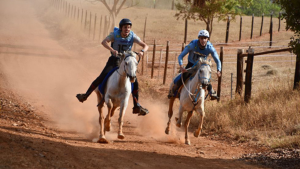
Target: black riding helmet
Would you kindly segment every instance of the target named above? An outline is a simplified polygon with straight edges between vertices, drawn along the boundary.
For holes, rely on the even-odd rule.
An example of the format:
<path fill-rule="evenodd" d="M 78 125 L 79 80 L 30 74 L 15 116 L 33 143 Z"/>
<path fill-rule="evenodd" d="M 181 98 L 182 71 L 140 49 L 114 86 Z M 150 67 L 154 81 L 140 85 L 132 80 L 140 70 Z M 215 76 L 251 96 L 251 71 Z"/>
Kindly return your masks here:
<path fill-rule="evenodd" d="M 119 24 L 119 29 L 121 30 L 123 25 L 128 25 L 132 26 L 132 23 L 129 19 L 125 18 L 121 20 Z"/>

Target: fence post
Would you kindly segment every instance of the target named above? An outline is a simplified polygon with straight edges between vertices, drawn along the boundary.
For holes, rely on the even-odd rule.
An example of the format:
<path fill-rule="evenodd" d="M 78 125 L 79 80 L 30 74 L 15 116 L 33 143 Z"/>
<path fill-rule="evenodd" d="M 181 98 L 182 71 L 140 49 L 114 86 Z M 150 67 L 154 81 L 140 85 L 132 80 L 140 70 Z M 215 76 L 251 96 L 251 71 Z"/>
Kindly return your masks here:
<path fill-rule="evenodd" d="M 164 73 L 163 83 L 164 85 L 166 81 L 167 71 L 168 59 L 169 51 L 169 41 L 167 41 L 166 52 L 165 66 Z"/>
<path fill-rule="evenodd" d="M 231 73 L 231 101 L 232 99 L 232 92 L 233 84 L 232 86 L 233 82 L 233 73 Z"/>
<path fill-rule="evenodd" d="M 189 20 L 185 19 L 185 27 L 184 40 L 185 45 L 186 44 L 187 38 L 187 33 L 188 21 Z"/>
<path fill-rule="evenodd" d="M 269 45 L 271 49 L 272 44 L 272 40 L 273 28 L 273 22 L 271 20 L 270 27 L 270 45 Z"/>
<path fill-rule="evenodd" d="M 84 28 L 84 32 L 86 30 L 86 26 L 87 14 L 87 9 L 86 11 L 85 17 Z"/>
<path fill-rule="evenodd" d="M 271 31 L 270 28 L 271 30 L 271 26 L 273 15 L 273 11 L 270 16 L 270 27 L 269 32 Z"/>
<path fill-rule="evenodd" d="M 260 31 L 260 36 L 262 36 L 262 32 L 264 19 L 264 14 L 262 14 L 261 28 Z"/>
<path fill-rule="evenodd" d="M 172 1 L 172 5 L 171 9 L 174 10 L 175 3 L 174 0 Z"/>
<path fill-rule="evenodd" d="M 160 77 L 160 72 L 162 59 L 162 55 L 163 49 L 161 49 L 160 52 L 160 56 L 158 70 L 158 80 Z"/>
<path fill-rule="evenodd" d="M 300 54 L 298 53 L 296 57 L 296 66 L 295 71 L 294 84 L 294 88 L 293 88 L 294 90 L 299 89 L 300 89 L 299 86 L 300 88 Z"/>
<path fill-rule="evenodd" d="M 185 43 L 182 43 L 182 50 L 180 51 L 183 51 L 185 47 Z"/>
<path fill-rule="evenodd" d="M 238 49 L 237 52 L 237 76 L 236 89 L 236 93 L 240 95 L 241 96 L 243 88 L 243 58 L 242 53 L 243 55 L 243 49 Z"/>
<path fill-rule="evenodd" d="M 253 48 L 249 48 L 248 50 L 248 54 L 246 63 L 247 63 L 246 69 L 245 86 L 245 91 L 244 100 L 246 103 L 250 103 L 249 102 L 251 98 L 252 81 L 253 62 L 254 60 L 254 50 Z"/>
<path fill-rule="evenodd" d="M 220 77 L 218 77 L 218 87 L 217 94 L 218 98 L 217 101 L 219 102 L 220 101 L 221 89 L 222 76 Z M 221 71 L 222 73 L 223 65 L 223 47 L 220 47 L 220 55 L 221 67 Z"/>
<path fill-rule="evenodd" d="M 145 38 L 146 30 L 147 16 L 146 15 L 144 27 L 143 41 L 144 42 L 145 42 Z"/>
<path fill-rule="evenodd" d="M 253 36 L 253 32 L 254 20 L 254 14 L 252 14 L 252 19 L 251 30 L 251 34 L 250 38 L 251 40 Z"/>
<path fill-rule="evenodd" d="M 227 25 L 226 32 L 226 36 L 225 43 L 228 43 L 229 32 L 230 22 L 230 16 L 228 16 Z"/>
<path fill-rule="evenodd" d="M 102 28 L 102 15 L 101 15 L 99 29 L 99 36 L 98 40 L 100 41 L 101 34 Z"/>
<path fill-rule="evenodd" d="M 279 12 L 279 16 L 278 19 L 279 19 L 278 32 L 280 31 L 281 21 L 281 12 Z"/>
<path fill-rule="evenodd" d="M 154 39 L 153 49 L 153 53 L 152 62 L 151 75 L 151 80 L 153 78 L 154 66 L 155 59 L 156 47 L 156 42 Z"/>
<path fill-rule="evenodd" d="M 90 15 L 89 26 L 89 36 L 90 38 L 91 27 L 92 21 L 91 23 L 92 17 L 91 13 L 90 11 Z"/>
<path fill-rule="evenodd" d="M 93 39 L 94 40 L 95 39 L 95 35 L 96 25 L 97 18 L 97 14 L 95 13 L 94 26 Z"/>
<path fill-rule="evenodd" d="M 177 52 L 175 52 L 174 59 L 174 67 L 173 78 L 176 74 L 177 66 L 176 57 L 177 59 Z"/>
<path fill-rule="evenodd" d="M 240 30 L 239 37 L 239 41 L 241 41 L 242 33 L 242 16 L 240 16 Z"/>

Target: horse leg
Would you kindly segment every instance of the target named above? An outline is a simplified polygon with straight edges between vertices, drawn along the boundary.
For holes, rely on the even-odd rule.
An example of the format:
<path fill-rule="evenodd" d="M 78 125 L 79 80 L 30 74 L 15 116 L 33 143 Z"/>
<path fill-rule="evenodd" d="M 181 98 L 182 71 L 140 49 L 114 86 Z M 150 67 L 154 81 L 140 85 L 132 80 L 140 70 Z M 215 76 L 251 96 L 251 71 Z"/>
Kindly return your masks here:
<path fill-rule="evenodd" d="M 194 133 L 195 138 L 196 137 L 199 137 L 200 133 L 201 135 L 202 127 L 203 123 L 205 114 L 204 109 L 204 94 L 200 97 L 203 97 L 200 99 L 202 99 L 201 101 L 200 110 L 197 111 L 201 113 L 199 113 L 200 115 L 200 120 L 198 128 Z M 205 91 L 201 92 L 204 93 L 204 92 Z"/>
<path fill-rule="evenodd" d="M 98 101 L 98 107 L 99 117 L 100 133 L 99 138 L 97 142 L 100 143 L 108 143 L 108 142 L 105 137 L 104 124 L 104 119 L 103 112 L 104 102 L 101 97 L 100 93 L 96 92 L 97 93 Z"/>
<path fill-rule="evenodd" d="M 120 139 L 124 139 L 125 137 L 122 131 L 123 122 L 123 118 L 125 114 L 125 111 L 127 107 L 128 100 L 129 96 L 127 99 L 127 102 L 125 98 L 125 100 L 122 104 L 121 102 L 120 111 L 119 117 L 118 121 L 119 123 L 119 127 L 118 138 Z"/>
<path fill-rule="evenodd" d="M 108 112 L 108 113 L 105 119 L 105 126 L 104 130 L 106 131 L 110 131 L 111 121 L 111 117 L 112 103 L 111 99 L 109 99 L 107 104 Z"/>
<path fill-rule="evenodd" d="M 180 128 L 182 124 L 182 116 L 183 112 L 183 108 L 180 104 L 179 111 L 179 118 L 177 118 L 175 117 L 176 122 L 176 126 Z"/>
<path fill-rule="evenodd" d="M 171 122 L 171 120 L 173 113 L 173 106 L 175 99 L 175 97 L 171 97 L 173 98 L 170 98 L 169 103 L 169 107 L 168 116 L 169 118 L 166 129 L 165 128 L 165 133 L 168 134 L 169 134 Z"/>
<path fill-rule="evenodd" d="M 191 116 L 192 118 L 193 111 L 192 111 L 188 112 L 188 113 L 185 123 L 185 144 L 190 145 L 190 142 L 188 134 L 188 129 L 190 122 Z"/>

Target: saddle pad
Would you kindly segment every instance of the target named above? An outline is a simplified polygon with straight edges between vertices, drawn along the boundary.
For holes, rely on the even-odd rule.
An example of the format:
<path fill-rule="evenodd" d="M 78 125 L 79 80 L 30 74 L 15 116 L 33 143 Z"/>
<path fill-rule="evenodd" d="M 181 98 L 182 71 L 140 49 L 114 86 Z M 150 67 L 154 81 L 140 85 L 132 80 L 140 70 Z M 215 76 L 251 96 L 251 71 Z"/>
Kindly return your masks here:
<path fill-rule="evenodd" d="M 108 72 L 108 73 L 105 77 L 101 84 L 98 86 L 98 88 L 101 94 L 104 95 L 104 92 L 107 81 L 110 76 L 118 69 L 120 68 L 118 67 L 113 68 L 111 71 Z M 131 88 L 133 92 L 133 83 L 131 83 Z"/>

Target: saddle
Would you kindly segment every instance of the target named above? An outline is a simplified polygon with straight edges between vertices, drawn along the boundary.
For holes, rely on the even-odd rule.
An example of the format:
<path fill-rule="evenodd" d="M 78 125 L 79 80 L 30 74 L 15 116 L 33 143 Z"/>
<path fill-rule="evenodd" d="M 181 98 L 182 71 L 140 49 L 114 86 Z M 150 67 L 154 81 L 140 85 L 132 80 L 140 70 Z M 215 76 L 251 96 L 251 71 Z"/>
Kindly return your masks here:
<path fill-rule="evenodd" d="M 103 81 L 99 84 L 98 88 L 101 94 L 104 95 L 105 93 L 105 88 L 109 77 L 118 69 L 120 68 L 118 67 L 113 68 L 111 71 L 108 72 L 108 73 L 105 77 Z M 133 83 L 131 83 L 131 91 L 133 91 Z"/>

